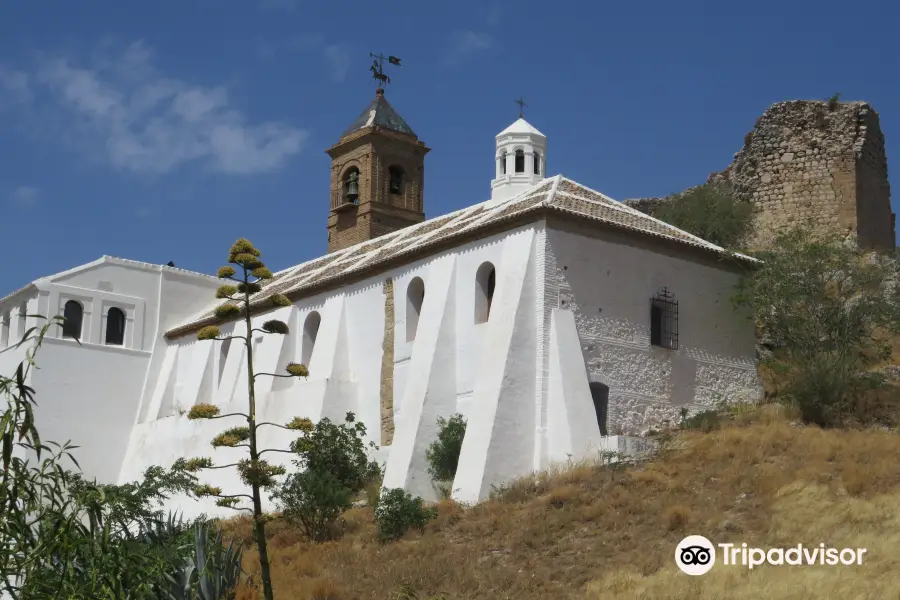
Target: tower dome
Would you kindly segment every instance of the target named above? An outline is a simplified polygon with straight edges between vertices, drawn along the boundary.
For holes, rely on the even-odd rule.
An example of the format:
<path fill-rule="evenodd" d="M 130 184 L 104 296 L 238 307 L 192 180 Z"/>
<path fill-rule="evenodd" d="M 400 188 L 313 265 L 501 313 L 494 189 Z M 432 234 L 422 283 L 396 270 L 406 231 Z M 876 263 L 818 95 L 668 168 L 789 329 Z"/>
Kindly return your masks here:
<path fill-rule="evenodd" d="M 491 201 L 502 201 L 513 197 L 531 187 L 546 177 L 546 137 L 523 118 L 521 117 L 496 136 L 496 175 L 491 184 L 492 190 Z"/>

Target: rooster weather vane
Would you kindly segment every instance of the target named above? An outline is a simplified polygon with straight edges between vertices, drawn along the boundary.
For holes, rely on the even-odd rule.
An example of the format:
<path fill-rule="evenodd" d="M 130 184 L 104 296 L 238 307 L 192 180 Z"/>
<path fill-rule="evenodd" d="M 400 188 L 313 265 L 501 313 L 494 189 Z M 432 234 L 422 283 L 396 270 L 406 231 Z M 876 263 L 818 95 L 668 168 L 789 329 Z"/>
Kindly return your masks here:
<path fill-rule="evenodd" d="M 377 55 L 370 53 L 370 57 L 374 59 L 370 70 L 373 74 L 373 79 L 379 82 L 379 90 L 385 85 L 390 83 L 390 77 L 384 74 L 383 69 L 383 63 L 386 58 L 391 65 L 401 66 L 401 59 L 394 56 L 390 56 L 386 57 L 381 54 Z"/>

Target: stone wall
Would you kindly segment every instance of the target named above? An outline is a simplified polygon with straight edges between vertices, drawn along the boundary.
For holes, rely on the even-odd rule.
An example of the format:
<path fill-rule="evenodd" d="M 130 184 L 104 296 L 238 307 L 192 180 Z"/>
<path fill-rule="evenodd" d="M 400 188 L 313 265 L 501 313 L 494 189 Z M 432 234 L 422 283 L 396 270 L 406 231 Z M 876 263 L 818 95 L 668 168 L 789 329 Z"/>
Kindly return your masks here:
<path fill-rule="evenodd" d="M 413 136 L 400 134 L 375 127 L 365 129 L 347 136 L 327 151 L 332 158 L 330 194 L 330 211 L 328 219 L 328 252 L 334 252 L 424 221 L 423 197 L 424 183 L 424 158 L 429 150 Z M 347 204 L 344 195 L 344 178 L 351 167 L 359 170 L 358 205 Z M 391 167 L 399 168 L 403 173 L 400 194 L 390 194 L 389 171 Z"/>
<path fill-rule="evenodd" d="M 658 246 L 644 245 L 629 236 L 597 231 L 582 225 L 552 223 L 547 232 L 546 304 L 573 313 L 589 381 L 602 383 L 609 389 L 605 428 L 611 434 L 640 434 L 665 422 L 677 423 L 684 408 L 690 415 L 714 407 L 718 401 L 755 400 L 763 394 L 756 370 L 753 324 L 741 314 L 735 314 L 729 301 L 740 274 L 722 269 L 720 263 L 674 252 L 663 253 Z M 678 347 L 674 350 L 651 345 L 650 301 L 663 286 L 672 292 L 678 301 Z"/>
<path fill-rule="evenodd" d="M 752 248 L 765 248 L 777 232 L 797 226 L 807 226 L 822 234 L 857 240 L 863 247 L 889 249 L 895 246 L 894 217 L 891 211 L 886 155 L 877 112 L 866 102 L 787 101 L 774 104 L 758 119 L 754 128 L 745 136 L 744 145 L 728 168 L 709 177 L 708 182 L 726 182 L 732 186 L 738 199 L 753 203 L 757 215 L 753 233 L 748 245 Z M 650 214 L 666 199 L 660 198 L 625 200 L 628 205 Z"/>
<path fill-rule="evenodd" d="M 383 291 L 385 296 L 383 349 L 381 371 L 380 403 L 381 419 L 381 446 L 388 446 L 392 444 L 394 432 L 394 369 L 395 327 L 394 294 L 394 287 L 392 278 L 387 278 L 383 284 Z"/>

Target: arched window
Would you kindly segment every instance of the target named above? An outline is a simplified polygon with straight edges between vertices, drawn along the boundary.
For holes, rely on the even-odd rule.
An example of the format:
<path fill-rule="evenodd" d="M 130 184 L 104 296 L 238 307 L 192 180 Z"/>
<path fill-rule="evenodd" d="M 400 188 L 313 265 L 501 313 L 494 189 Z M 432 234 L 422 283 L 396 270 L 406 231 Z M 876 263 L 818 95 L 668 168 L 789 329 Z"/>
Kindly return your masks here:
<path fill-rule="evenodd" d="M 541 156 L 539 152 L 535 151 L 534 154 L 534 166 L 533 171 L 535 175 L 540 175 L 541 172 L 540 167 L 541 160 Z"/>
<path fill-rule="evenodd" d="M 82 305 L 78 302 L 74 300 L 68 300 L 64 306 L 64 321 L 62 335 L 65 338 L 69 338 L 80 339 L 82 331 L 83 309 Z"/>
<path fill-rule="evenodd" d="M 651 323 L 650 341 L 651 345 L 657 346 L 674 350 L 678 350 L 678 303 L 674 296 L 665 286 L 658 293 L 651 301 L 650 319 Z"/>
<path fill-rule="evenodd" d="M 11 312 L 7 311 L 2 314 L 2 319 L 0 319 L 0 348 L 4 348 L 9 345 L 10 321 L 10 313 Z"/>
<path fill-rule="evenodd" d="M 107 317 L 105 343 L 109 345 L 124 345 L 126 319 L 125 313 L 120 309 L 116 307 L 111 307 L 107 313 Z"/>
<path fill-rule="evenodd" d="M 402 193 L 404 172 L 399 166 L 391 166 L 389 169 L 389 190 L 390 194 L 399 195 Z"/>
<path fill-rule="evenodd" d="M 415 339 L 425 293 L 424 283 L 421 278 L 416 277 L 409 284 L 407 290 L 406 317 L 407 341 L 410 342 Z"/>
<path fill-rule="evenodd" d="M 304 323 L 303 330 L 303 336 L 301 350 L 301 364 L 309 366 L 321 321 L 321 315 L 317 312 L 313 311 L 307 317 Z"/>
<path fill-rule="evenodd" d="M 342 190 L 343 192 L 343 202 L 357 204 L 359 195 L 359 170 L 355 167 L 351 167 L 344 173 Z"/>
<path fill-rule="evenodd" d="M 475 324 L 480 324 L 488 321 L 495 287 L 496 272 L 493 264 L 488 261 L 480 265 L 476 273 L 475 310 Z"/>
<path fill-rule="evenodd" d="M 525 173 L 525 156 L 524 151 L 520 149 L 515 151 L 515 173 Z"/>
<path fill-rule="evenodd" d="M 499 158 L 500 164 L 500 175 L 507 175 L 507 153 L 504 151 Z"/>

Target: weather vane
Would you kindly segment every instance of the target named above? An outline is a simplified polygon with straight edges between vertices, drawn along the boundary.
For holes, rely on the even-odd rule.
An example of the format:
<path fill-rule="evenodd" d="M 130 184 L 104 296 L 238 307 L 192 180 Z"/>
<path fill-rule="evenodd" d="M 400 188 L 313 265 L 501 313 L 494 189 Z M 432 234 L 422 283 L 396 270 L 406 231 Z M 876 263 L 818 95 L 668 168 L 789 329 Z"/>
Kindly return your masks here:
<path fill-rule="evenodd" d="M 381 54 L 377 55 L 370 53 L 370 57 L 374 59 L 373 64 L 370 68 L 371 71 L 375 80 L 380 82 L 379 89 L 385 84 L 389 84 L 390 80 L 389 76 L 385 75 L 383 71 L 383 62 L 386 58 L 391 65 L 401 66 L 401 59 L 394 56 L 385 57 Z"/>
<path fill-rule="evenodd" d="M 523 115 L 524 107 L 528 106 L 524 101 L 522 97 L 520 95 L 520 98 L 514 102 L 519 105 L 520 109 L 519 118 L 524 118 L 524 113 Z"/>

